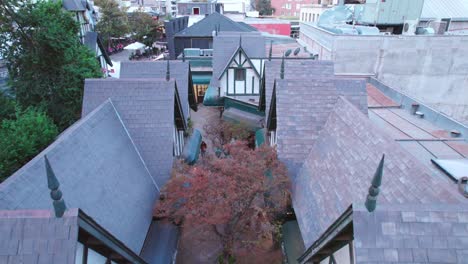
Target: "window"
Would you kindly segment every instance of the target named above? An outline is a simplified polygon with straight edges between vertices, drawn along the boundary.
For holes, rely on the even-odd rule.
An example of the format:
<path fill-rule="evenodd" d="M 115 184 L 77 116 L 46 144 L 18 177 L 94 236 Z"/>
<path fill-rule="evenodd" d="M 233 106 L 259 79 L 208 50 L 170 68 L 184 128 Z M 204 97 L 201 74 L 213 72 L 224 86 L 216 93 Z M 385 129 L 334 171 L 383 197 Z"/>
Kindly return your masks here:
<path fill-rule="evenodd" d="M 194 7 L 193 10 L 193 15 L 199 15 L 200 13 L 200 8 L 198 7 Z"/>
<path fill-rule="evenodd" d="M 246 74 L 246 70 L 241 68 L 239 69 L 235 69 L 235 81 L 245 81 Z"/>

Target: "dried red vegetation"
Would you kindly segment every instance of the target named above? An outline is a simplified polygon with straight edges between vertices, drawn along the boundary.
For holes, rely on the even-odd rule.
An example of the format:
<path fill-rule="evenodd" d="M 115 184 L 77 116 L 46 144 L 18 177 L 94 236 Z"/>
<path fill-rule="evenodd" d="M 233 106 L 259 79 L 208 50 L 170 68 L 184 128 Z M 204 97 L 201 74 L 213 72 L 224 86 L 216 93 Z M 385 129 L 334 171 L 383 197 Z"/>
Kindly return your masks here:
<path fill-rule="evenodd" d="M 284 166 L 277 158 L 275 150 L 269 147 L 263 146 L 254 150 L 250 149 L 244 141 L 238 141 L 224 146 L 224 152 L 228 155 L 224 158 L 218 158 L 211 156 L 205 157 L 203 162 L 192 167 L 182 164 L 175 169 L 173 177 L 164 189 L 160 201 L 154 211 L 154 215 L 158 218 L 167 218 L 178 224 L 194 226 L 213 225 L 215 231 L 222 241 L 225 256 L 234 256 L 239 258 L 247 252 L 255 252 L 255 249 L 270 250 L 274 245 L 275 222 L 283 218 L 290 206 L 289 180 Z"/>

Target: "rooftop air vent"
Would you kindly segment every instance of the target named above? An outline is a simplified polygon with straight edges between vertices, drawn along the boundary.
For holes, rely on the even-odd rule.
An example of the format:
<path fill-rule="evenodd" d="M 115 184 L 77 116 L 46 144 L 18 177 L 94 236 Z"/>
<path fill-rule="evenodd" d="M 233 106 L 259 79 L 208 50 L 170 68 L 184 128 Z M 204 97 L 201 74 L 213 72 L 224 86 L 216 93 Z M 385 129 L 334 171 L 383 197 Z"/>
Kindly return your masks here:
<path fill-rule="evenodd" d="M 461 132 L 457 130 L 451 130 L 450 133 L 451 136 L 454 137 L 459 137 L 461 134 Z"/>
<path fill-rule="evenodd" d="M 417 111 L 416 110 L 415 115 L 421 118 L 425 117 L 424 116 L 424 113 L 420 112 L 421 111 Z"/>

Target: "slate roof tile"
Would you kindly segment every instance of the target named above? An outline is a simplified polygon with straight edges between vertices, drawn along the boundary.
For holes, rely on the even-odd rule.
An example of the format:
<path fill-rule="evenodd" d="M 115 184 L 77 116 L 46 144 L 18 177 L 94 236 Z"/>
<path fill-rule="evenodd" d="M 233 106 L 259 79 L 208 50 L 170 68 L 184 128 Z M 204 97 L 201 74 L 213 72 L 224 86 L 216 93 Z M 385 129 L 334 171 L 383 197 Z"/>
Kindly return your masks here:
<path fill-rule="evenodd" d="M 165 79 L 167 70 L 167 61 L 147 62 L 121 62 L 120 77 L 122 79 Z M 170 77 L 176 80 L 177 87 L 181 101 L 185 119 L 187 120 L 190 115 L 189 100 L 189 89 L 194 89 L 190 85 L 190 69 L 189 62 L 176 61 L 172 60 L 170 62 Z M 139 109 L 143 108 L 146 106 L 140 106 Z"/>
<path fill-rule="evenodd" d="M 293 203 L 300 227 L 306 246 L 310 245 L 353 203 L 354 235 L 357 248 L 373 250 L 356 251 L 358 262 L 364 261 L 386 262 L 385 256 L 376 256 L 373 248 L 433 248 L 433 241 L 429 237 L 441 235 L 445 232 L 451 232 L 459 219 L 458 214 L 467 210 L 460 210 L 468 201 L 458 194 L 455 187 L 444 180 L 430 176 L 430 171 L 368 120 L 357 108 L 343 97 L 339 97 L 323 128 L 320 132 L 294 183 L 293 192 Z M 377 204 L 377 211 L 372 215 L 363 210 L 354 209 L 355 205 L 363 207 L 370 183 L 382 153 L 386 154 L 383 181 Z M 401 213 L 378 208 L 384 206 L 401 205 L 412 205 Z M 457 210 L 437 213 L 447 206 L 442 204 L 457 206 Z M 426 211 L 416 210 L 424 205 L 431 208 Z M 427 236 L 419 241 L 418 236 Z M 437 224 L 449 224 L 446 227 Z M 391 241 L 391 247 L 385 240 Z M 388 257 L 393 258 L 394 251 Z"/>
<path fill-rule="evenodd" d="M 0 226 L 5 227 L 10 227 L 13 225 L 26 230 L 21 237 L 6 235 L 0 236 L 0 263 L 59 263 L 74 263 L 75 248 L 78 241 L 78 210 L 74 209 L 69 209 L 62 218 L 55 218 L 52 210 L 24 210 L 6 211 L 0 210 Z M 60 233 L 50 234 L 46 236 L 37 236 L 29 237 L 29 231 L 34 229 L 41 230 L 41 227 L 46 225 L 58 227 L 69 230 L 74 227 L 75 232 L 67 234 L 67 237 L 62 237 Z"/>
<path fill-rule="evenodd" d="M 85 85 L 82 115 L 84 116 L 105 101 L 110 98 L 115 106 L 132 139 L 137 147 L 153 178 L 161 188 L 169 178 L 173 162 L 173 142 L 175 91 L 174 90 L 175 80 L 168 81 L 159 79 L 87 79 Z"/>
<path fill-rule="evenodd" d="M 134 251 L 138 253 L 143 245 L 152 216 L 152 210 L 158 193 L 158 189 L 127 132 L 114 107 L 108 99 L 104 99 L 94 110 L 66 130 L 49 146 L 0 185 L 0 210 L 14 210 L 15 218 L 26 209 L 52 209 L 52 202 L 47 184 L 44 157 L 46 154 L 60 183 L 60 188 L 68 208 L 81 208 L 99 224 Z M 36 239 L 52 237 L 56 239 L 67 240 L 72 232 L 77 232 L 77 229 L 67 228 L 61 223 L 69 224 L 66 218 L 53 224 L 46 222 L 33 224 L 37 221 L 33 218 L 16 220 L 8 224 L 9 220 L 2 219 L 0 226 L 0 233 L 8 232 L 3 229 L 3 225 L 10 226 L 10 235 L 13 240 L 34 240 L 33 252 L 55 251 L 46 242 Z M 48 257 L 40 256 L 40 260 L 50 264 Z"/>
<path fill-rule="evenodd" d="M 200 21 L 185 29 L 177 33 L 174 37 L 212 37 L 215 27 L 219 27 L 221 32 L 231 31 L 240 32 L 250 32 L 256 30 L 250 27 L 246 26 L 234 21 L 227 17 L 216 12 L 214 12 Z"/>
<path fill-rule="evenodd" d="M 341 79 L 322 77 L 307 79 L 288 79 L 276 81 L 276 101 L 277 123 L 277 143 L 278 157 L 285 162 L 289 170 L 291 177 L 294 178 L 297 170 L 310 152 L 320 132 L 334 108 L 339 96 L 342 95 L 349 99 L 359 108 L 361 112 L 367 114 L 367 104 L 365 90 L 365 80 L 359 80 Z"/>
<path fill-rule="evenodd" d="M 310 80 L 311 78 L 330 77 L 330 78 L 334 76 L 333 62 L 329 61 L 321 61 L 306 59 L 308 60 L 299 60 L 285 59 L 285 66 L 284 79 L 296 80 L 301 79 L 306 79 Z M 272 96 L 273 88 L 276 79 L 280 79 L 281 59 L 273 59 L 270 61 L 265 61 L 265 68 L 264 72 L 265 80 L 265 92 L 266 114 L 266 121 L 268 118 L 268 110 L 270 109 L 270 105 Z"/>

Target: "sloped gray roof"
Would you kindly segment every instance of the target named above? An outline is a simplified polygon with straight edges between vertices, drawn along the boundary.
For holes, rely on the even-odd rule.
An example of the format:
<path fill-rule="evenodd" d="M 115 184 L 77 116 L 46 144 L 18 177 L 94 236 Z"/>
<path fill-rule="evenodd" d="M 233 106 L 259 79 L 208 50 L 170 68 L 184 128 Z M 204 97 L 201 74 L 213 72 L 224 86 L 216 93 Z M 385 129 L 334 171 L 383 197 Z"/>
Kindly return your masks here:
<path fill-rule="evenodd" d="M 86 10 L 86 6 L 79 0 L 62 0 L 63 8 L 68 11 L 84 11 Z"/>
<path fill-rule="evenodd" d="M 340 96 L 344 96 L 350 99 L 365 114 L 367 114 L 367 100 L 365 84 L 365 80 L 356 80 L 329 78 L 323 78 L 276 80 L 277 148 L 279 158 L 286 164 L 293 179 L 298 169 L 311 150 L 319 134 L 326 122 Z"/>
<path fill-rule="evenodd" d="M 82 112 L 82 116 L 85 116 L 109 98 L 111 98 L 133 141 L 137 147 L 146 163 L 153 178 L 161 188 L 169 178 L 173 162 L 173 144 L 175 92 L 174 88 L 175 84 L 174 80 L 169 81 L 158 79 L 87 79 L 85 83 Z"/>
<path fill-rule="evenodd" d="M 468 235 L 468 206 L 464 204 L 450 205 L 446 204 L 440 205 L 433 205 L 412 204 L 408 205 L 383 205 L 371 214 L 362 206 L 353 206 L 353 215 L 354 243 L 356 258 L 356 263 L 380 263 L 384 264 L 397 263 L 455 263 L 462 264 L 467 263 Z M 369 235 L 371 230 L 373 235 Z"/>
<path fill-rule="evenodd" d="M 150 78 L 162 79 L 166 78 L 167 65 L 167 61 L 157 61 L 155 62 L 122 62 L 120 70 L 120 79 L 127 79 L 132 78 L 137 79 L 152 79 Z M 190 72 L 189 61 L 185 62 L 172 60 L 170 62 L 170 77 L 175 79 L 176 81 L 179 94 L 181 101 L 186 123 L 190 113 L 189 104 L 189 89 L 194 89 L 190 85 L 189 79 L 190 77 Z"/>
<path fill-rule="evenodd" d="M 68 208 L 81 208 L 100 225 L 135 252 L 140 252 L 144 242 L 148 228 L 152 219 L 152 210 L 159 191 L 138 152 L 112 103 L 106 99 L 86 116 L 77 122 L 60 135 L 53 143 L 0 185 L 0 209 L 7 210 L 30 209 L 44 209 L 53 210 L 52 202 L 47 184 L 44 155 L 47 156 L 59 182 L 63 197 Z"/>
<path fill-rule="evenodd" d="M 75 263 L 75 253 L 78 240 L 78 209 L 73 209 L 67 211 L 62 218 L 55 218 L 51 210 L 47 211 L 43 210 L 23 211 L 18 210 L 14 211 L 0 211 L 0 263 Z"/>
<path fill-rule="evenodd" d="M 293 80 L 302 79 L 307 79 L 324 77 L 328 77 L 330 78 L 334 76 L 334 64 L 330 61 L 322 61 L 307 59 L 285 59 L 285 67 L 284 78 Z M 281 59 L 273 59 L 270 61 L 265 61 L 265 68 L 264 72 L 265 84 L 265 97 L 266 109 L 265 107 L 266 121 L 268 118 L 268 113 L 270 106 L 273 88 L 275 80 L 280 78 Z"/>
<path fill-rule="evenodd" d="M 221 32 L 228 31 L 243 32 L 247 32 L 256 31 L 256 29 L 251 29 L 253 28 L 236 22 L 227 17 L 216 12 L 214 12 L 193 25 L 175 34 L 175 37 L 212 37 L 212 34 L 215 29 L 215 27 L 219 27 Z"/>
<path fill-rule="evenodd" d="M 313 146 L 295 180 L 293 191 L 293 203 L 301 231 L 307 248 L 328 228 L 338 219 L 351 204 L 360 206 L 364 204 L 372 178 L 382 155 L 385 154 L 385 159 L 382 186 L 377 202 L 377 211 L 381 210 L 381 205 L 412 205 L 415 209 L 422 205 L 455 204 L 464 203 L 464 207 L 468 201 L 457 192 L 456 186 L 445 180 L 433 176 L 431 172 L 410 154 L 378 128 L 373 125 L 359 110 L 343 97 L 340 97 Z M 356 240 L 364 239 L 356 236 L 363 235 L 377 236 L 373 233 L 355 233 Z M 401 233 L 400 239 L 406 238 Z M 369 219 L 375 217 L 368 214 Z M 422 230 L 423 233 L 430 232 Z"/>
<path fill-rule="evenodd" d="M 265 54 L 264 37 L 258 32 L 247 33 L 235 32 L 221 32 L 218 36 L 214 37 L 213 42 L 213 76 L 210 84 L 214 86 L 219 86 L 219 79 L 236 51 L 239 49 L 240 38 L 242 38 L 241 45 L 243 50 L 250 59 L 255 58 L 264 58 Z"/>

